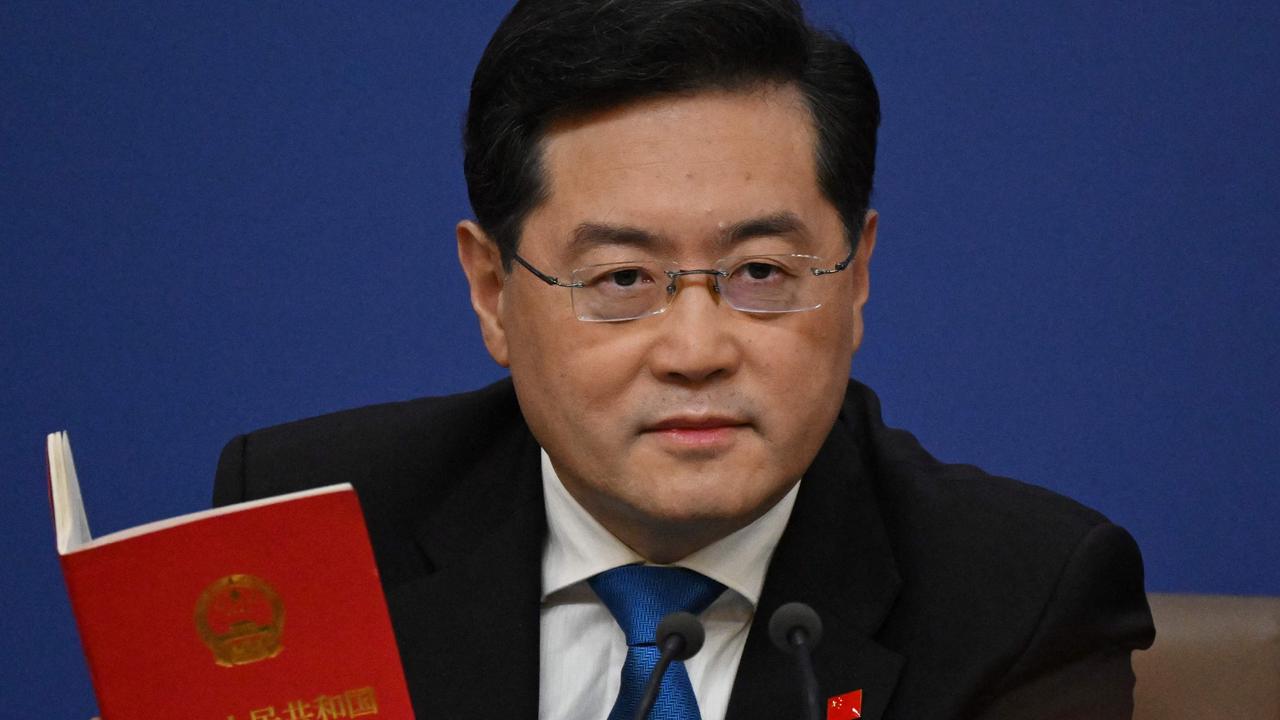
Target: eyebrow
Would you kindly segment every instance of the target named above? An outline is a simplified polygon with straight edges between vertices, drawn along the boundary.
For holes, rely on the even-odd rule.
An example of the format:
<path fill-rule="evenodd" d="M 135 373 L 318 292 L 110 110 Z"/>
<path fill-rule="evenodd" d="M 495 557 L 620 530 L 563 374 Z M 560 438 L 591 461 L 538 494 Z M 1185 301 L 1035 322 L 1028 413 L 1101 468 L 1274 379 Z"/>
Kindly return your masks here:
<path fill-rule="evenodd" d="M 611 225 L 606 223 L 584 222 L 575 227 L 569 249 L 576 254 L 595 247 L 604 246 L 627 246 L 643 249 L 652 250 L 659 246 L 669 244 L 663 236 L 636 227 Z"/>
<path fill-rule="evenodd" d="M 583 222 L 575 228 L 569 248 L 571 252 L 580 253 L 595 247 L 606 246 L 625 246 L 651 251 L 670 247 L 670 240 L 666 236 L 636 227 L 596 222 Z M 716 240 L 718 247 L 726 248 L 752 238 L 796 235 L 808 237 L 808 227 L 798 215 L 788 210 L 736 222 L 721 231 Z"/>
<path fill-rule="evenodd" d="M 794 235 L 808 236 L 808 228 L 798 215 L 788 211 L 783 211 L 759 217 L 743 220 L 728 227 L 721 235 L 721 244 L 730 245 L 752 238 Z"/>

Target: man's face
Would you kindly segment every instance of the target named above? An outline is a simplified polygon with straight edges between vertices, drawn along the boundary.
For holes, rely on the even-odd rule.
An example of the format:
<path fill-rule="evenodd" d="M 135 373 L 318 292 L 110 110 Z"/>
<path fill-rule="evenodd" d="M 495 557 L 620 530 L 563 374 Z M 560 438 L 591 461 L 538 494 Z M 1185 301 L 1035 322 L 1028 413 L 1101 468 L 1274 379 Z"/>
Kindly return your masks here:
<path fill-rule="evenodd" d="M 867 294 L 867 266 L 876 228 L 873 215 L 849 270 L 819 278 L 822 307 L 811 311 L 766 315 L 735 311 L 713 292 L 708 275 L 681 277 L 674 302 L 663 314 L 625 322 L 583 322 L 576 318 L 568 290 L 547 285 L 519 267 L 502 274 L 494 248 L 473 223 L 459 224 L 460 252 L 489 351 L 511 372 L 524 416 L 570 493 L 615 535 L 651 560 L 672 561 L 753 521 L 785 494 L 806 470 L 831 427 L 843 398 L 852 357 L 862 336 L 861 309 Z M 599 263 L 652 258 L 677 260 L 682 268 L 707 268 L 723 256 L 798 253 L 820 256 L 830 268 L 849 253 L 839 214 L 819 191 L 815 174 L 813 124 L 800 94 L 789 86 L 745 92 L 708 92 L 639 102 L 553 126 L 545 136 L 543 164 L 549 196 L 525 221 L 519 252 L 536 267 L 567 282 L 573 269 Z M 792 230 L 736 233 L 755 219 L 790 217 Z"/>

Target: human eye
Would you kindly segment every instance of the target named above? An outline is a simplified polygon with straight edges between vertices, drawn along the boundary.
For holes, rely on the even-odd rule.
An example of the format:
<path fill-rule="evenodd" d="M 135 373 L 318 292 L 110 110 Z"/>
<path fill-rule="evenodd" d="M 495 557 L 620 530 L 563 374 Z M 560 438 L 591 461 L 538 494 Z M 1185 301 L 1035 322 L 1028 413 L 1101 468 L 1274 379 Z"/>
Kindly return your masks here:
<path fill-rule="evenodd" d="M 582 273 L 582 281 L 584 286 L 599 292 L 622 293 L 637 291 L 653 285 L 655 281 L 653 271 L 641 265 L 609 265 L 586 268 Z"/>
<path fill-rule="evenodd" d="M 728 282 L 755 285 L 765 285 L 785 283 L 795 278 L 796 272 L 783 257 L 756 256 L 738 260 L 732 266 L 728 273 Z"/>
<path fill-rule="evenodd" d="M 637 268 L 625 268 L 613 271 L 607 274 L 607 281 L 619 287 L 629 287 L 643 281 L 643 273 L 641 269 Z"/>
<path fill-rule="evenodd" d="M 743 271 L 746 276 L 753 280 L 760 281 L 764 281 L 778 276 L 780 271 L 777 265 L 766 262 L 753 262 L 743 265 Z"/>

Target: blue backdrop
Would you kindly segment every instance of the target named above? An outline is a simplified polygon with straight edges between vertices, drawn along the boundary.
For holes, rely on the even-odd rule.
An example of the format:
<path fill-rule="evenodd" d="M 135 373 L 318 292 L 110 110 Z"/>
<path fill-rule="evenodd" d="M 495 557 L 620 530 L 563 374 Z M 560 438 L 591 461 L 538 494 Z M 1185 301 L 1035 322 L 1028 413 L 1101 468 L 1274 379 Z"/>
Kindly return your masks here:
<path fill-rule="evenodd" d="M 42 455 L 43 433 L 67 427 L 74 438 L 91 525 L 98 534 L 206 507 L 216 454 L 229 436 L 258 426 L 360 404 L 468 389 L 501 376 L 483 351 L 453 254 L 452 225 L 469 212 L 460 172 L 459 130 L 472 68 L 507 2 L 258 3 L 72 2 L 6 2 L 0 9 L 0 472 L 8 502 L 0 539 L 6 550 L 0 618 L 9 650 L 0 667 L 6 716 L 85 719 L 94 703 L 49 530 Z M 875 205 L 882 215 L 865 343 L 853 373 L 880 391 L 889 422 L 914 430 L 938 456 L 1037 482 L 1096 506 L 1132 531 L 1145 551 L 1149 589 L 1278 595 L 1279 328 L 1280 4 L 1201 0 L 1169 3 L 811 2 L 814 17 L 854 38 L 879 80 L 884 118 Z"/>

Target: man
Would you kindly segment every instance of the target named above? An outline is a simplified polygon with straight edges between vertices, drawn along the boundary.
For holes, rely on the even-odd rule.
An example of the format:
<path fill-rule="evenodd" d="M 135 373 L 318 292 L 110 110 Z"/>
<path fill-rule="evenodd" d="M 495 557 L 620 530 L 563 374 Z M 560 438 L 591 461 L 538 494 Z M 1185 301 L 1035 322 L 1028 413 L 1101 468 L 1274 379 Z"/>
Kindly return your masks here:
<path fill-rule="evenodd" d="M 675 717 L 776 718 L 800 713 L 800 693 L 790 659 L 770 646 L 766 624 L 782 603 L 803 600 L 821 615 L 827 632 L 814 654 L 820 693 L 866 718 L 1118 718 L 1131 713 L 1130 651 L 1152 641 L 1138 552 L 1130 537 L 1098 514 L 1048 492 L 931 459 L 908 434 L 883 426 L 874 394 L 847 376 L 860 339 L 878 218 L 869 205 L 879 112 L 872 76 L 850 45 L 807 27 L 798 6 L 784 0 L 541 1 L 520 2 L 498 29 L 476 71 L 466 129 L 466 175 L 477 220 L 458 223 L 457 246 L 486 346 L 512 378 L 472 394 L 361 409 L 252 433 L 232 441 L 220 462 L 215 500 L 221 504 L 343 480 L 355 483 L 365 508 L 416 710 L 421 717 L 617 718 L 632 708 L 647 641 L 627 628 L 628 593 L 655 578 L 675 578 L 707 628 L 707 647 L 674 672 L 660 699 Z"/>

